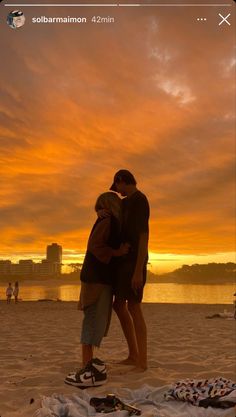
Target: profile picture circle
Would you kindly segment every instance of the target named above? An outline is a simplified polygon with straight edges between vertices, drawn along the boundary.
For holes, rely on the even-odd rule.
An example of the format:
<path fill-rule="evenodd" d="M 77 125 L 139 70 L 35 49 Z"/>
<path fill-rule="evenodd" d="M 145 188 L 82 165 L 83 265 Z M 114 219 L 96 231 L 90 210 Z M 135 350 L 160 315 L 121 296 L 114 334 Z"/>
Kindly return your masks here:
<path fill-rule="evenodd" d="M 11 28 L 16 29 L 22 27 L 25 23 L 25 17 L 22 11 L 18 10 L 14 10 L 10 12 L 7 17 L 7 23 Z"/>

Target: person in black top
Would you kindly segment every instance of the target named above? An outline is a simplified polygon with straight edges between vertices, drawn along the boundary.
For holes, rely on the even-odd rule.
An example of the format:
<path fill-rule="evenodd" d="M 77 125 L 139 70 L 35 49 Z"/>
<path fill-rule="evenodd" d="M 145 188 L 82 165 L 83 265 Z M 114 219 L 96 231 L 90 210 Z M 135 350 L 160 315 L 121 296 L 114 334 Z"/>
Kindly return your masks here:
<path fill-rule="evenodd" d="M 136 181 L 132 173 L 126 170 L 120 170 L 115 174 L 113 183 L 110 189 L 120 194 L 125 197 L 122 201 L 122 218 L 121 241 L 130 243 L 130 248 L 129 253 L 121 258 L 117 265 L 113 286 L 115 297 L 113 307 L 117 314 L 129 347 L 129 354 L 127 359 L 121 362 L 127 364 L 134 364 L 142 370 L 147 369 L 147 333 L 146 326 L 141 307 L 141 303 L 143 295 L 143 290 L 146 280 L 146 273 L 148 257 L 149 219 L 150 210 L 148 201 L 145 195 L 136 188 Z"/>

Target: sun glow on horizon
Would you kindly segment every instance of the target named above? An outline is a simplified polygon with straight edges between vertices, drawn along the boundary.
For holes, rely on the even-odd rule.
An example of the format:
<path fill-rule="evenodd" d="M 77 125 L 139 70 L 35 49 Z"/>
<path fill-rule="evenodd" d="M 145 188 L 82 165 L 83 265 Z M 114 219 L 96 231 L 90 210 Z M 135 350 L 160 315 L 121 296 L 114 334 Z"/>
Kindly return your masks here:
<path fill-rule="evenodd" d="M 155 274 L 159 274 L 171 272 L 185 264 L 191 265 L 196 264 L 219 263 L 236 262 L 235 256 L 235 252 L 204 254 L 185 254 L 157 253 L 149 250 L 148 270 Z M 85 252 L 78 252 L 75 250 L 64 250 L 62 260 L 62 273 L 68 273 L 72 272 L 72 264 L 82 264 L 85 256 Z M 6 260 L 7 259 L 11 260 L 14 263 L 18 263 L 20 259 L 31 259 L 38 264 L 43 259 L 45 259 L 45 254 L 35 254 L 30 252 L 20 254 L 19 252 L 17 256 L 0 256 L 0 260 L 2 259 Z"/>

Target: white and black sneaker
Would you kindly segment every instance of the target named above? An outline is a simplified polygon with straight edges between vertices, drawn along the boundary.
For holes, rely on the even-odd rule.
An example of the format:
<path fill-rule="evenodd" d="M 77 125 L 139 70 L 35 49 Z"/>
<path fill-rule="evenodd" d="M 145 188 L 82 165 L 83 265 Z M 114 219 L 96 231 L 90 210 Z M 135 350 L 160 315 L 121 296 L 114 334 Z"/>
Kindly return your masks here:
<path fill-rule="evenodd" d="M 100 360 L 97 358 L 90 360 L 84 368 L 76 372 L 68 374 L 64 381 L 67 384 L 83 388 L 104 385 L 107 381 L 106 365 Z"/>

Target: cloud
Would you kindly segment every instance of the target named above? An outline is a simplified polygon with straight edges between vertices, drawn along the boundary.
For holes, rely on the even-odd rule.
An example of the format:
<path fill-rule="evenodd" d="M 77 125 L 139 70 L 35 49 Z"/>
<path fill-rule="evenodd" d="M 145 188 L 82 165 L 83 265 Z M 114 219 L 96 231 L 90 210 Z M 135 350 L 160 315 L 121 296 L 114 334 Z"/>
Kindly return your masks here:
<path fill-rule="evenodd" d="M 132 21 L 128 10 L 115 11 L 117 22 L 115 26 L 41 25 L 28 24 L 17 34 L 6 26 L 0 42 L 3 49 L 0 85 L 1 100 L 0 113 L 0 173 L 3 184 L 0 189 L 1 203 L 0 207 L 1 253 L 39 253 L 49 242 L 56 241 L 70 250 L 83 251 L 95 216 L 93 207 L 98 195 L 109 187 L 115 171 L 121 167 L 132 170 L 137 178 L 139 186 L 149 196 L 151 207 L 150 249 L 162 253 L 212 253 L 233 251 L 233 205 L 234 170 L 233 166 L 234 138 L 234 94 L 230 80 L 235 63 L 233 59 L 233 38 L 229 31 L 219 32 L 218 28 L 205 30 L 193 24 L 191 11 L 187 8 L 170 15 L 164 8 L 132 10 Z M 28 10 L 28 23 L 35 11 Z M 57 12 L 61 16 L 65 10 L 58 8 Z M 40 16 L 45 10 L 37 9 Z M 49 14 L 54 12 L 47 8 Z"/>

